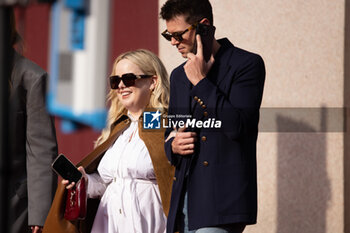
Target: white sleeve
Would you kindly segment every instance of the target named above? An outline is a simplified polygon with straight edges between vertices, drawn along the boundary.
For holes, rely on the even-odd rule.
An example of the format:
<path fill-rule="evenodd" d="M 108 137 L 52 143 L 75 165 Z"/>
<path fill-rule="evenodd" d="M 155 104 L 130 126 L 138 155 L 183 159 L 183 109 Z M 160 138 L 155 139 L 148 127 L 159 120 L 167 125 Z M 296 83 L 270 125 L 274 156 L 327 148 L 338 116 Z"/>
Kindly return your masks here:
<path fill-rule="evenodd" d="M 109 184 L 104 183 L 104 182 L 100 176 L 96 171 L 95 173 L 89 174 L 87 174 L 88 179 L 87 192 L 88 198 L 101 198 L 104 193 L 108 185 Z"/>

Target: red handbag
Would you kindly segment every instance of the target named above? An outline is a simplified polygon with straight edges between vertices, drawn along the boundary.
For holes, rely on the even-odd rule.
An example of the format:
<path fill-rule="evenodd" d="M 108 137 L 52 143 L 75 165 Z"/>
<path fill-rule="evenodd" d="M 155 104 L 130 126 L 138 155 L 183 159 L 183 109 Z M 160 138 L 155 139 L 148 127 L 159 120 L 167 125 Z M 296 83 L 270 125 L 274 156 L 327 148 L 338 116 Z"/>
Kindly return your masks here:
<path fill-rule="evenodd" d="M 83 219 L 86 217 L 87 201 L 86 186 L 86 182 L 84 178 L 81 178 L 75 186 L 67 191 L 66 202 L 64 217 L 67 220 L 73 221 L 74 220 Z"/>

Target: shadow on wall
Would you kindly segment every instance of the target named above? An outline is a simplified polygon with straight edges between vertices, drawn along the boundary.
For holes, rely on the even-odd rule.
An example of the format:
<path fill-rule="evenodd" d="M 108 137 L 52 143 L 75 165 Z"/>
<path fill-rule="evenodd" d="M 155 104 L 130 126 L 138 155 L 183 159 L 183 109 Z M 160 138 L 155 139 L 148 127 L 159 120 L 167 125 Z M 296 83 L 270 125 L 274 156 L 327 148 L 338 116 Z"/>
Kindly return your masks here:
<path fill-rule="evenodd" d="M 277 233 L 294 233 L 298 232 L 307 233 L 326 233 L 326 215 L 328 203 L 331 193 L 330 181 L 327 174 L 326 153 L 327 148 L 326 133 L 326 110 L 322 108 L 321 115 L 321 120 L 320 133 L 309 125 L 284 116 L 277 116 L 278 138 L 277 190 L 278 194 L 277 211 Z M 304 129 L 303 132 L 289 133 L 283 133 L 283 129 L 287 125 L 300 129 Z"/>

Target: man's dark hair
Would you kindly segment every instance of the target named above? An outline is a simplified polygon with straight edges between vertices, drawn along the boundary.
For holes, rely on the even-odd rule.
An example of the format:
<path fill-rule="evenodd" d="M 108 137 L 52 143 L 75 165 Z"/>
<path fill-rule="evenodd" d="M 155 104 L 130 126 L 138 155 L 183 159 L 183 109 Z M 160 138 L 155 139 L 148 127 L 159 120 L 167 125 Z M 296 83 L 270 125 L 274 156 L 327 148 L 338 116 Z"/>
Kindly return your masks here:
<path fill-rule="evenodd" d="M 184 14 L 186 22 L 190 24 L 194 24 L 200 21 L 201 19 L 206 18 L 208 19 L 211 25 L 213 25 L 213 18 L 212 7 L 209 0 L 169 0 L 162 6 L 161 10 L 160 15 L 163 19 L 167 21 Z"/>

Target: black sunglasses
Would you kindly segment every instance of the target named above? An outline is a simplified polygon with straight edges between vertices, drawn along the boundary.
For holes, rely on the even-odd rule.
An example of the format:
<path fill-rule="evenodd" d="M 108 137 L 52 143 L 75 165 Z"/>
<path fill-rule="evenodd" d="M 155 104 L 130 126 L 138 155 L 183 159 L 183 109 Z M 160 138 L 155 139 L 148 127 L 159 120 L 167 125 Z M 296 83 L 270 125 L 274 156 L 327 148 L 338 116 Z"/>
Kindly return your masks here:
<path fill-rule="evenodd" d="M 184 39 L 183 38 L 182 35 L 191 30 L 195 28 L 197 26 L 195 25 L 191 25 L 191 26 L 187 28 L 187 29 L 182 32 L 178 32 L 170 33 L 166 30 L 160 34 L 166 39 L 166 40 L 171 41 L 172 36 L 175 40 L 176 40 L 180 42 Z"/>
<path fill-rule="evenodd" d="M 124 81 L 123 82 L 126 87 L 134 86 L 135 84 L 135 80 L 139 79 L 148 78 L 149 78 L 155 75 L 136 75 L 132 73 L 125 73 L 127 74 L 123 74 L 121 77 L 117 75 L 111 76 L 109 77 L 111 89 L 118 89 L 118 88 L 120 81 Z"/>

